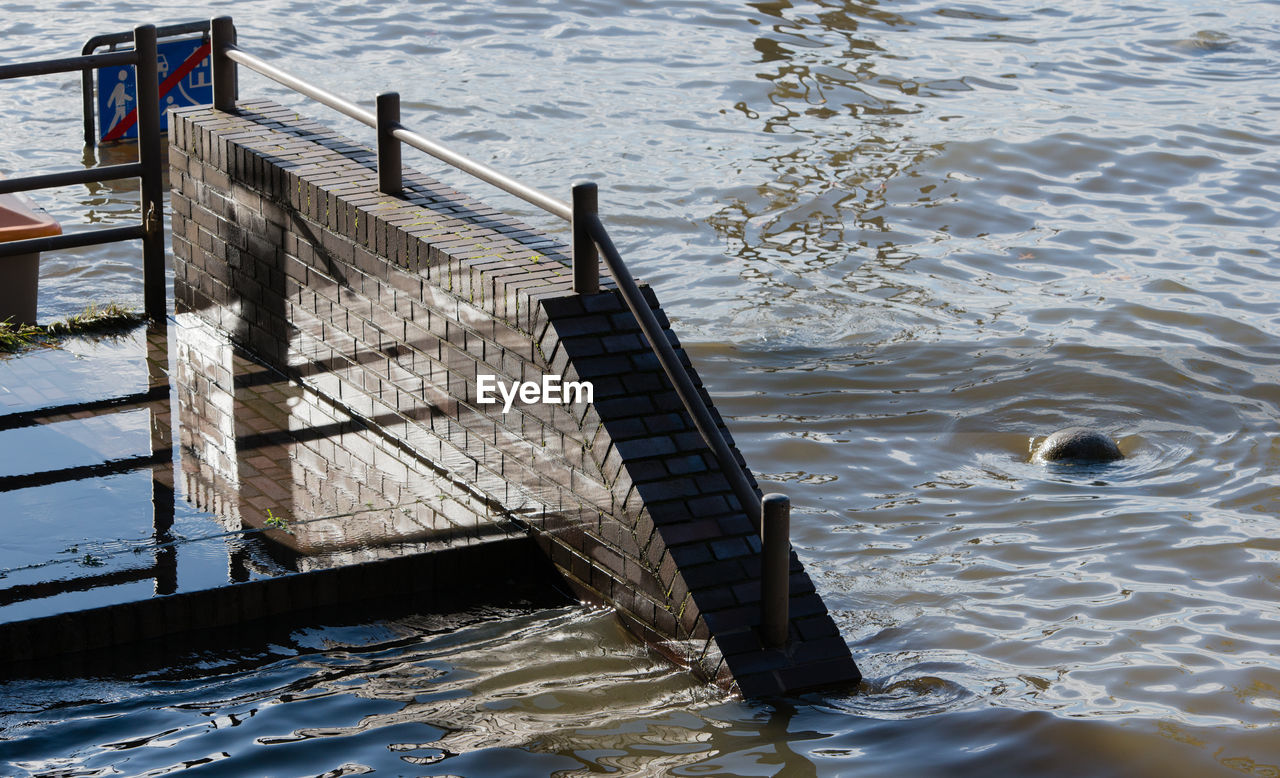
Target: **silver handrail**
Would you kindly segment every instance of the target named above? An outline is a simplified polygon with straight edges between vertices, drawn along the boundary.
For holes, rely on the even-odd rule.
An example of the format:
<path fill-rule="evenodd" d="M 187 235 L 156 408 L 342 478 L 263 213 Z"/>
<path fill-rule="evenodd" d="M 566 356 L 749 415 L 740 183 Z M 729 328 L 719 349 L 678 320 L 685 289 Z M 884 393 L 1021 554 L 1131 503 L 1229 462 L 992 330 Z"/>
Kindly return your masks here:
<path fill-rule="evenodd" d="M 706 404 L 662 329 L 661 325 L 630 274 L 598 216 L 594 213 L 589 216 L 587 228 L 590 235 L 603 254 L 606 262 L 629 308 L 638 321 L 651 347 L 702 437 L 714 454 L 735 495 L 758 531 L 761 526 L 761 499 L 756 493 Z"/>
<path fill-rule="evenodd" d="M 371 127 L 376 127 L 376 114 L 365 109 L 328 91 L 315 86 L 274 66 L 255 56 L 233 46 L 229 46 L 222 50 L 226 57 L 294 90 Z M 215 108 L 226 110 L 215 102 Z"/>
<path fill-rule="evenodd" d="M 573 216 L 572 207 L 567 203 L 514 180 L 507 176 L 482 163 L 472 160 L 418 134 L 399 126 L 391 132 L 394 137 L 451 165 L 507 192 L 549 213 L 570 222 Z"/>
<path fill-rule="evenodd" d="M 480 162 L 469 158 L 404 127 L 397 122 L 391 133 L 395 138 L 477 178 L 567 221 L 572 219 L 572 209 L 569 204 L 517 181 Z M 235 46 L 228 46 L 222 49 L 227 58 L 372 128 L 378 128 L 377 114 L 328 91 L 302 80 Z M 228 109 L 215 102 L 215 107 L 222 111 Z"/>

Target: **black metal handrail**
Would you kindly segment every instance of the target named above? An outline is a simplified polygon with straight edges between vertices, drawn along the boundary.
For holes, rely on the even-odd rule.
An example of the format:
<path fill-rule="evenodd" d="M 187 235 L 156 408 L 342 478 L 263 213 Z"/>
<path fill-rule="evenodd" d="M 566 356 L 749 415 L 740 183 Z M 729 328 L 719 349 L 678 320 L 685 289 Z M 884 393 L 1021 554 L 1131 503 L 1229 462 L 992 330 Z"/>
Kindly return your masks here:
<path fill-rule="evenodd" d="M 282 70 L 238 47 L 232 17 L 218 17 L 210 21 L 214 108 L 233 113 L 237 95 L 235 64 L 242 65 L 378 131 L 378 158 L 380 190 L 392 195 L 402 191 L 399 143 L 405 143 L 572 224 L 574 291 L 587 294 L 598 292 L 598 247 L 628 306 L 701 435 L 714 454 L 746 514 L 759 530 L 762 504 L 743 467 L 728 444 L 717 423 L 617 251 L 597 213 L 597 188 L 593 182 L 575 185 L 572 206 L 405 128 L 399 121 L 399 93 L 378 94 L 375 113 Z"/>
<path fill-rule="evenodd" d="M 107 181 L 141 176 L 144 172 L 141 164 L 135 162 L 83 169 L 23 178 L 0 180 L 0 194 L 89 183 L 99 183 Z"/>
<path fill-rule="evenodd" d="M 134 50 L 38 61 L 0 66 L 0 80 L 77 71 L 86 73 L 99 67 L 129 65 L 134 66 L 137 89 L 138 161 L 98 168 L 22 177 L 0 181 L 0 194 L 136 177 L 140 178 L 141 225 L 109 228 L 0 243 L 0 258 L 141 238 L 143 243 L 144 303 L 146 315 L 155 322 L 162 322 L 168 314 L 164 258 L 162 148 L 157 69 L 157 29 L 152 25 L 142 25 L 133 30 Z"/>

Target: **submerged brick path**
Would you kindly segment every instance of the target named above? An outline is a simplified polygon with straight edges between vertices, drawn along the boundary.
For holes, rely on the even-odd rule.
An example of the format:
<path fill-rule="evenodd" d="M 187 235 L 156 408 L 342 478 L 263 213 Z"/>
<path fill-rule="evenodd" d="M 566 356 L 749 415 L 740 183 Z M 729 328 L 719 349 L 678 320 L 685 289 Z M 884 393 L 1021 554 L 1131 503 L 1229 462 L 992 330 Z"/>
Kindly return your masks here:
<path fill-rule="evenodd" d="M 69 342 L 67 350 L 33 353 L 0 362 L 0 440 L 15 455 L 22 441 L 43 441 L 36 456 L 9 456 L 0 470 L 0 505 L 7 520 L 0 566 L 0 665 L 77 668 L 154 649 L 157 654 L 300 623 L 369 617 L 373 613 L 465 608 L 469 603 L 526 598 L 549 604 L 548 569 L 534 545 L 500 508 L 324 399 L 234 348 L 227 337 L 193 316 L 181 316 L 166 329 L 143 329 L 99 342 Z M 271 515 L 285 522 L 274 527 L 265 520 Z"/>

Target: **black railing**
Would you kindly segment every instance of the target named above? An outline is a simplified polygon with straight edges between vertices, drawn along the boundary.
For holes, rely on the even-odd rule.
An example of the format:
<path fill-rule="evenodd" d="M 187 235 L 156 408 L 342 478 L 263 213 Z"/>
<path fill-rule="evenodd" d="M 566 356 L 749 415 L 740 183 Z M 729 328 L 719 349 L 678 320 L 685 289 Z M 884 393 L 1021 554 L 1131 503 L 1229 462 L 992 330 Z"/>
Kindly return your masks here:
<path fill-rule="evenodd" d="M 134 50 L 113 52 L 0 66 L 0 80 L 78 71 L 88 74 L 93 69 L 110 66 L 134 66 L 137 92 L 138 162 L 87 169 L 0 180 L 0 194 L 136 177 L 140 178 L 141 223 L 133 226 L 109 228 L 0 243 L 0 261 L 11 256 L 59 250 L 126 240 L 141 239 L 143 244 L 144 304 L 146 315 L 155 322 L 163 322 L 167 314 L 167 300 L 164 256 L 162 150 L 156 51 L 157 29 L 152 25 L 141 25 L 133 31 Z"/>
<path fill-rule="evenodd" d="M 133 50 L 0 66 L 0 80 L 78 71 L 90 79 L 92 69 L 109 66 L 134 66 L 137 88 L 138 162 L 0 180 L 0 194 L 140 177 L 142 222 L 138 225 L 88 230 L 53 236 L 0 243 L 0 263 L 10 256 L 137 239 L 143 242 L 145 314 L 162 327 L 168 314 L 164 258 L 162 157 L 156 50 L 157 29 L 144 24 L 120 39 L 133 41 Z M 120 397 L 0 416 L 0 431 L 55 421 L 62 415 L 77 418 L 86 413 L 97 415 L 152 406 L 150 453 L 91 465 L 0 478 L 0 491 L 29 488 L 150 468 L 152 472 L 153 529 L 156 545 L 151 566 L 79 578 L 0 589 L 0 604 L 154 578 L 156 594 L 171 594 L 177 587 L 176 559 L 170 533 L 174 519 L 167 344 L 160 351 L 148 337 L 148 391 Z"/>

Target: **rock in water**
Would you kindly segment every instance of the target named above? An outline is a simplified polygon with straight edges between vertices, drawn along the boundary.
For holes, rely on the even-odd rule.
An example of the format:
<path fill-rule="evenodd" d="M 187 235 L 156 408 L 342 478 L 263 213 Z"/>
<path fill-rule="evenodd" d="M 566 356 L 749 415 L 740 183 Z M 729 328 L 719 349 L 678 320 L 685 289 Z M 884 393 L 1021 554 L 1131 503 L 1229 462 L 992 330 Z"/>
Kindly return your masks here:
<path fill-rule="evenodd" d="M 1124 457 L 1117 444 L 1109 436 L 1096 430 L 1083 427 L 1070 427 L 1055 432 L 1042 441 L 1033 454 L 1033 460 L 1040 462 L 1058 462 L 1070 464 L 1091 464 L 1115 461 Z"/>

